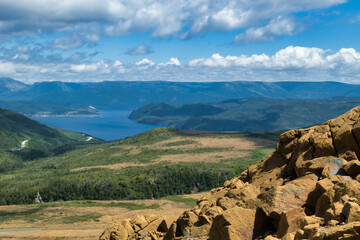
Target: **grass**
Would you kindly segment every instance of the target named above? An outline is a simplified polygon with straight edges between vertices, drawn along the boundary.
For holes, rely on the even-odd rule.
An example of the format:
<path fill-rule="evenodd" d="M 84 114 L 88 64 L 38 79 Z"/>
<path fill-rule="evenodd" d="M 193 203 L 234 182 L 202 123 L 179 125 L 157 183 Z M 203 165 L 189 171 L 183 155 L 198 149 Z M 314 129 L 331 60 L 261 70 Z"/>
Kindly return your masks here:
<path fill-rule="evenodd" d="M 20 219 L 29 222 L 33 222 L 37 220 L 41 220 L 45 217 L 42 215 L 36 214 L 43 208 L 34 208 L 32 209 L 28 209 L 30 210 L 12 212 L 4 211 L 0 211 L 0 223 L 9 221 L 13 220 L 17 220 Z"/>
<path fill-rule="evenodd" d="M 172 196 L 167 196 L 161 199 L 166 200 L 167 200 L 179 203 L 184 203 L 190 206 L 191 207 L 197 206 L 196 205 L 196 204 L 198 200 L 193 198 L 185 198 L 178 195 L 170 195 Z"/>
<path fill-rule="evenodd" d="M 156 204 L 148 205 L 132 203 L 120 202 L 109 202 L 111 203 L 103 202 L 91 201 L 87 200 L 89 201 L 60 201 L 48 203 L 45 203 L 38 205 L 40 210 L 41 209 L 55 207 L 93 207 L 120 208 L 125 208 L 129 210 L 154 209 L 156 209 L 160 207 L 160 205 Z M 29 205 L 30 206 L 33 204 Z"/>
<path fill-rule="evenodd" d="M 72 224 L 78 222 L 83 222 L 91 220 L 95 221 L 99 221 L 100 215 L 86 214 L 88 215 L 78 215 L 62 217 L 60 221 L 67 224 Z"/>
<path fill-rule="evenodd" d="M 97 221 L 102 216 L 93 214 L 77 215 L 66 216 L 57 215 L 47 216 L 43 213 L 39 214 L 40 211 L 50 208 L 69 207 L 83 207 L 90 208 L 94 207 L 117 208 L 124 208 L 130 211 L 136 210 L 155 209 L 161 208 L 159 204 L 153 204 L 149 205 L 132 203 L 116 202 L 112 202 L 110 203 L 106 202 L 84 201 L 59 201 L 50 203 L 23 205 L 31 209 L 27 209 L 22 211 L 0 211 L 0 223 L 8 222 L 15 220 L 22 220 L 26 222 L 47 221 L 55 221 L 65 223 L 69 223 L 81 222 L 90 220 Z"/>

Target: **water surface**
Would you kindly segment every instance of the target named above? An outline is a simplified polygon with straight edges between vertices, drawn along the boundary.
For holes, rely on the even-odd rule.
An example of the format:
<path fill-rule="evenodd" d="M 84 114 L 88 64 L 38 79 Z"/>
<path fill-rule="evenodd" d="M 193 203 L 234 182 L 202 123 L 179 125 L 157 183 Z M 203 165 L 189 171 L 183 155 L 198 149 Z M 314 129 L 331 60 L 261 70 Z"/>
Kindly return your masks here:
<path fill-rule="evenodd" d="M 64 129 L 69 130 L 85 133 L 98 138 L 109 141 L 118 139 L 122 139 L 128 137 L 144 132 L 156 127 L 156 126 L 149 125 L 137 123 L 127 118 L 131 111 L 129 110 L 101 110 L 99 116 L 89 117 L 31 117 L 35 120 L 43 123 L 47 125 Z"/>

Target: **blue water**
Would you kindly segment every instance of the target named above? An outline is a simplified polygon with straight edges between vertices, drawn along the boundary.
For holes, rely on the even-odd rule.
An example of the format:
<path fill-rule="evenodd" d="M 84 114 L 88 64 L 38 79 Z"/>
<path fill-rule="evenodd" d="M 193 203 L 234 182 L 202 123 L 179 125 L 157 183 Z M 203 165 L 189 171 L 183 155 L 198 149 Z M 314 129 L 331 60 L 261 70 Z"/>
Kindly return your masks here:
<path fill-rule="evenodd" d="M 126 110 L 104 110 L 100 112 L 100 116 L 88 117 L 33 117 L 32 119 L 43 123 L 47 125 L 59 128 L 85 133 L 98 138 L 108 141 L 126 138 L 149 130 L 157 126 L 148 125 L 137 123 L 127 118 L 131 111 Z"/>

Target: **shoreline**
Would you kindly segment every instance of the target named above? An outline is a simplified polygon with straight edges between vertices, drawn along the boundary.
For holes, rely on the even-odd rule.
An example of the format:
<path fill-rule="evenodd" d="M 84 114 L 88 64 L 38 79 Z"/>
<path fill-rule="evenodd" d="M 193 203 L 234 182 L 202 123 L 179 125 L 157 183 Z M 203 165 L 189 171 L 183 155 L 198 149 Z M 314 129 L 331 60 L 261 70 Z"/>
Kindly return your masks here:
<path fill-rule="evenodd" d="M 30 116 L 30 114 L 26 116 L 31 117 L 45 117 L 43 118 L 48 117 L 96 117 L 101 115 L 99 114 L 31 114 Z"/>

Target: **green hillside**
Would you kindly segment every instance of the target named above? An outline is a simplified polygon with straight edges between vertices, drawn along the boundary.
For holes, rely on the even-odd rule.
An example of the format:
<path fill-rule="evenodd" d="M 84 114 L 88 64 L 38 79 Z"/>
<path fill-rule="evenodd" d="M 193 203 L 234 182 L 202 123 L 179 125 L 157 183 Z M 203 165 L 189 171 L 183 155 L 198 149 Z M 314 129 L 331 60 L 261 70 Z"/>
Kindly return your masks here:
<path fill-rule="evenodd" d="M 181 194 L 208 190 L 222 185 L 224 181 L 240 174 L 249 165 L 267 156 L 274 148 L 279 132 L 250 134 L 242 133 L 222 133 L 187 131 L 178 130 L 167 128 L 157 128 L 142 134 L 121 140 L 80 147 L 71 151 L 55 156 L 28 161 L 23 167 L 3 172 L 0 176 L 0 204 L 32 203 L 37 193 L 40 193 L 44 201 L 95 199 L 96 200 L 115 199 L 127 199 L 160 198 L 168 195 Z"/>
<path fill-rule="evenodd" d="M 99 142 L 99 139 L 92 139 L 91 141 L 87 141 L 89 137 L 85 134 L 68 131 L 50 127 L 36 121 L 30 119 L 25 116 L 9 110 L 0 109 L 0 172 L 11 170 L 17 167 L 23 166 L 24 162 L 33 160 L 41 157 L 45 157 L 59 154 L 74 148 L 76 145 L 93 142 Z"/>
<path fill-rule="evenodd" d="M 154 103 L 146 105 L 132 112 L 129 118 L 141 123 L 183 129 L 194 130 L 217 131 L 270 131 L 274 130 L 300 128 L 321 123 L 342 114 L 356 106 L 360 105 L 360 98 L 356 97 L 336 97 L 338 98 L 316 99 L 282 99 L 260 98 L 251 98 L 233 99 L 220 102 L 206 103 L 193 103 L 180 105 L 176 104 L 158 103 Z"/>

